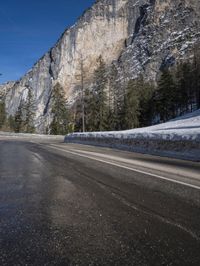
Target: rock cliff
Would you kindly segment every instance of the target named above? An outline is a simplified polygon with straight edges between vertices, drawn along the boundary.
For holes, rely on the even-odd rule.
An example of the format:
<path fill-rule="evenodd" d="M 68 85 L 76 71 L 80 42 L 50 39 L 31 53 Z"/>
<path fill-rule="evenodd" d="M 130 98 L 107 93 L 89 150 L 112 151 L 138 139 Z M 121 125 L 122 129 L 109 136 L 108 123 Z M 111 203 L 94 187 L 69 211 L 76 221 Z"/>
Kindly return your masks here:
<path fill-rule="evenodd" d="M 58 82 L 62 85 L 65 91 L 68 104 L 72 105 L 80 91 L 80 84 L 81 64 L 84 64 L 84 74 L 85 83 L 89 87 L 92 81 L 92 77 L 97 64 L 97 60 L 101 54 L 109 70 L 110 64 L 115 64 L 118 71 L 118 76 L 119 84 L 136 77 L 141 73 L 148 79 L 152 80 L 156 80 L 159 73 L 162 68 L 175 64 L 179 60 L 186 59 L 192 56 L 192 49 L 195 43 L 199 42 L 200 38 L 200 2 L 197 0 L 97 0 L 95 4 L 82 15 L 75 25 L 65 31 L 54 47 L 47 52 L 33 67 L 29 72 L 24 75 L 19 81 L 9 83 L 0 86 L 1 92 L 5 94 L 6 104 L 6 108 L 9 115 L 14 115 L 22 99 L 26 101 L 28 89 L 31 89 L 35 98 L 37 110 L 35 120 L 35 125 L 38 132 L 44 133 L 51 120 L 51 94 L 53 86 Z"/>

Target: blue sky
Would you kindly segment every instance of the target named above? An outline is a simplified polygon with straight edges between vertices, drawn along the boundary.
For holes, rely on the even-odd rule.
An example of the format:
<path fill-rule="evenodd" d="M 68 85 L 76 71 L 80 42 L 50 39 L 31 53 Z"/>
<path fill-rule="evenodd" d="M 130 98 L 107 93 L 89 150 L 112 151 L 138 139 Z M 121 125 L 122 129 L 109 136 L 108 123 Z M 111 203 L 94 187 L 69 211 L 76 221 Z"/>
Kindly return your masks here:
<path fill-rule="evenodd" d="M 17 0 L 1 0 L 0 9 L 0 71 L 3 75 L 0 78 L 0 83 L 6 82 L 6 81 L 19 79 L 26 71 L 30 69 L 37 60 L 47 51 L 52 47 L 66 28 L 74 24 L 77 18 L 82 14 L 84 10 L 91 6 L 96 0 Z"/>

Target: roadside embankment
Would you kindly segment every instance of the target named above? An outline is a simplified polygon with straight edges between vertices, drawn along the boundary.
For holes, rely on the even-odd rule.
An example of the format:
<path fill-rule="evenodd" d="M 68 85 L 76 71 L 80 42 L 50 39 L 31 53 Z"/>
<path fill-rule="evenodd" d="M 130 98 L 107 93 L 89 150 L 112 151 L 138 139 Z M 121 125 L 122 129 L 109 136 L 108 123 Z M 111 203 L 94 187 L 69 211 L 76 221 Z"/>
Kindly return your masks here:
<path fill-rule="evenodd" d="M 153 154 L 162 156 L 166 156 L 190 160 L 200 161 L 200 110 L 197 110 L 196 112 L 186 115 L 165 123 L 149 127 L 129 130 L 124 131 L 102 132 L 78 133 L 69 134 L 65 138 L 65 142 L 70 143 L 77 143 L 102 146 L 128 150 L 130 151 Z"/>
<path fill-rule="evenodd" d="M 65 136 L 65 143 L 76 143 L 89 145 L 93 145 L 107 147 L 120 149 L 142 153 L 146 153 L 163 156 L 167 156 L 177 158 L 198 161 L 200 161 L 200 142 L 188 140 L 170 140 L 143 138 L 138 139 L 136 138 L 127 138 L 105 137 L 101 137 L 87 136 L 79 134 L 73 134 Z"/>

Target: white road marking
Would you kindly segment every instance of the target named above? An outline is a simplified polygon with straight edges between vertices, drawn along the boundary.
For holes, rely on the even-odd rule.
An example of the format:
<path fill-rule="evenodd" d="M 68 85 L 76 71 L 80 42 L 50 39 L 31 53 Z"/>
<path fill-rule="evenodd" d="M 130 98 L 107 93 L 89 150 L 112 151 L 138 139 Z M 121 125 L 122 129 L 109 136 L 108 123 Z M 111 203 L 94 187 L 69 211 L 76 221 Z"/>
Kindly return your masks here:
<path fill-rule="evenodd" d="M 93 160 L 104 163 L 118 167 L 129 170 L 135 172 L 143 174 L 157 178 L 163 180 L 178 184 L 192 188 L 199 190 L 200 190 L 200 186 L 190 184 L 182 181 L 177 181 L 179 180 L 172 179 L 159 175 L 151 173 L 145 171 L 139 170 L 135 168 L 129 167 L 112 162 L 110 162 L 97 158 L 92 157 L 84 154 L 84 155 L 73 151 L 59 148 L 53 145 L 51 145 L 49 146 L 55 149 L 63 152 L 68 153 L 75 155 Z"/>
<path fill-rule="evenodd" d="M 90 151 L 75 149 L 75 152 L 79 153 L 88 154 L 92 156 L 100 157 L 104 159 L 105 161 L 106 159 L 110 160 L 128 164 L 141 167 L 144 169 L 145 168 L 153 170 L 163 171 L 163 167 L 160 164 L 154 163 L 153 164 L 148 162 L 139 160 L 134 158 L 135 159 L 120 158 L 122 157 L 117 156 L 104 154 L 91 151 Z M 181 169 L 174 166 L 169 165 L 165 165 L 164 172 L 186 178 L 189 176 L 192 178 L 198 180 L 196 181 L 200 181 L 200 173 L 194 172 L 194 170 L 191 174 L 191 170 L 189 173 L 186 169 L 181 170 Z M 54 144 L 51 146 L 59 147 L 61 146 L 55 145 Z M 69 150 L 74 151 L 73 149 L 69 149 Z"/>

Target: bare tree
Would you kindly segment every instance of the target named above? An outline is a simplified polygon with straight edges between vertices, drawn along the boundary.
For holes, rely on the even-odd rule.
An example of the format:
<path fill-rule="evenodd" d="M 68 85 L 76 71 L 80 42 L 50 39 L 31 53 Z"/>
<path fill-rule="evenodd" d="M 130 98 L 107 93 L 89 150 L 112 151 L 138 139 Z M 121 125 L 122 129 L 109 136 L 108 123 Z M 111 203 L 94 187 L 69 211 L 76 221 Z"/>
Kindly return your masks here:
<path fill-rule="evenodd" d="M 86 59 L 85 57 L 84 59 L 82 53 L 77 52 L 80 56 L 79 62 L 80 70 L 79 69 L 80 73 L 81 74 L 75 75 L 80 79 L 81 95 L 81 103 L 82 111 L 81 109 L 82 115 L 82 131 L 85 132 L 85 78 L 86 78 L 84 66 L 84 62 Z"/>

